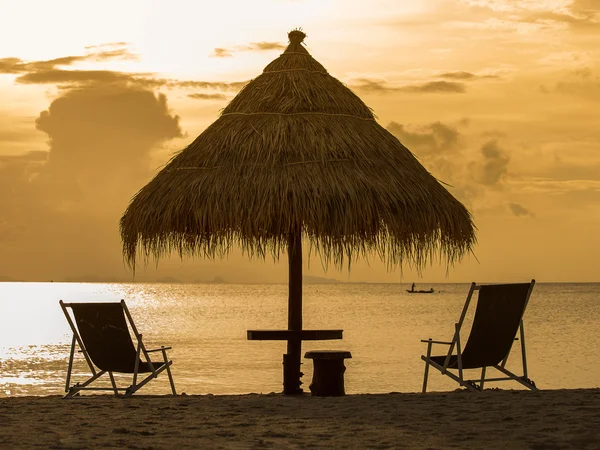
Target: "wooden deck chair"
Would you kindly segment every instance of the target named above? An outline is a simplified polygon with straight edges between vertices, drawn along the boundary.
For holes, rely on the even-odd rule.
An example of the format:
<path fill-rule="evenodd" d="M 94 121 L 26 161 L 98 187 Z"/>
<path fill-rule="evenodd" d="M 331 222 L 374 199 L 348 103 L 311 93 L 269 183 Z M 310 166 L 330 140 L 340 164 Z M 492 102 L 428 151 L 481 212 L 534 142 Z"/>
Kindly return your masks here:
<path fill-rule="evenodd" d="M 456 381 L 462 386 L 472 391 L 483 391 L 484 382 L 514 380 L 532 390 L 538 390 L 533 381 L 528 378 L 523 320 L 523 316 L 536 280 L 532 280 L 531 283 L 515 284 L 479 285 L 472 283 L 459 320 L 455 325 L 454 337 L 450 342 L 438 341 L 430 339 L 420 341 L 428 344 L 426 354 L 420 357 L 425 363 L 425 367 L 422 393 L 426 392 L 429 368 L 431 366 Z M 470 334 L 463 351 L 460 333 L 474 291 L 479 291 L 476 309 Z M 514 341 L 520 339 L 523 375 L 516 375 L 505 367 Z M 481 369 L 480 379 L 466 380 L 463 376 L 464 369 Z M 432 356 L 431 353 L 433 344 L 449 345 L 446 355 Z M 490 366 L 502 373 L 506 377 L 486 378 L 486 370 Z M 516 337 L 519 331 L 521 336 Z"/>
<path fill-rule="evenodd" d="M 65 303 L 60 299 L 60 305 L 73 332 L 66 382 L 64 398 L 70 398 L 84 390 L 112 390 L 116 396 L 123 390 L 125 398 L 130 396 L 166 369 L 169 378 L 172 394 L 177 395 L 170 368 L 172 361 L 168 359 L 166 351 L 172 347 L 164 347 L 148 350 L 142 340 L 142 336 L 137 330 L 124 300 L 112 303 Z M 93 375 L 84 382 L 70 385 L 76 344 L 78 345 Z M 132 374 L 132 384 L 126 388 L 118 388 L 113 373 L 121 373 Z M 87 387 L 107 372 L 113 387 Z M 155 352 L 162 352 L 162 361 L 151 361 L 149 354 Z M 136 345 L 132 340 L 128 327 L 128 322 L 134 334 Z M 142 381 L 138 382 L 138 374 L 148 374 Z M 72 310 L 72 318 L 67 308 Z"/>

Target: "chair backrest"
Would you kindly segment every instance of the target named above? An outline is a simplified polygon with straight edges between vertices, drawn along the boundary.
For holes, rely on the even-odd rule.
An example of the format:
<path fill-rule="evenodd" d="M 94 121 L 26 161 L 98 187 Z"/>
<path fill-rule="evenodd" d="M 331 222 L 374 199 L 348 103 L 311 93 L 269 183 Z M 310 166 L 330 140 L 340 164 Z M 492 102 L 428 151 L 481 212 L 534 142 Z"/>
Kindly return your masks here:
<path fill-rule="evenodd" d="M 462 362 L 463 368 L 477 368 L 499 364 L 509 353 L 523 317 L 534 282 L 529 283 L 493 285 L 480 285 L 477 305 L 470 334 L 462 352 Z"/>
<path fill-rule="evenodd" d="M 133 373 L 135 365 L 137 353 L 129 331 L 122 303 L 71 303 L 67 306 L 72 308 L 76 326 L 86 350 L 92 361 L 99 369 L 103 370 L 126 373 Z M 139 364 L 143 364 L 140 359 Z"/>

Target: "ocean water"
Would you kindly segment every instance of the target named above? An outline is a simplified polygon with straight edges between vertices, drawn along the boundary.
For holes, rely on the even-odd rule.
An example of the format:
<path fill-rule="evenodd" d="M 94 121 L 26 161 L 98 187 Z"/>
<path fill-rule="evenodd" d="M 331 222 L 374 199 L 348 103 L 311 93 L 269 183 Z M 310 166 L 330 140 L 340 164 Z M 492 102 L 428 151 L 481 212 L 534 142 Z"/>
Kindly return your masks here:
<path fill-rule="evenodd" d="M 282 356 L 286 349 L 285 341 L 247 341 L 247 329 L 287 329 L 287 284 L 192 284 L 0 283 L 0 396 L 63 394 L 71 339 L 70 330 L 58 302 L 113 301 L 125 300 L 148 347 L 172 345 L 173 373 L 177 390 L 189 394 L 234 394 L 282 392 Z M 427 295 L 406 294 L 407 285 L 383 284 L 315 284 L 304 286 L 304 328 L 344 329 L 343 340 L 306 341 L 302 352 L 315 349 L 351 350 L 353 358 L 346 361 L 346 393 L 418 392 L 421 388 L 424 364 L 419 357 L 427 348 L 419 339 L 450 340 L 469 288 L 469 284 L 431 284 L 437 292 Z M 525 329 L 529 375 L 541 389 L 600 387 L 600 288 L 600 284 L 539 284 L 535 286 L 525 318 Z M 458 387 L 455 383 L 435 371 L 430 371 L 429 390 L 448 391 Z M 146 385 L 139 393 L 157 394 L 170 392 L 166 374 Z M 87 369 L 80 353 L 77 357 L 75 380 L 84 380 Z M 520 352 L 516 345 L 506 367 L 520 371 Z M 307 392 L 312 374 L 312 360 L 304 360 L 304 387 Z M 515 381 L 488 385 L 520 390 Z M 465 340 L 470 329 L 472 308 L 463 329 Z M 129 384 L 129 376 L 117 378 L 125 386 Z"/>

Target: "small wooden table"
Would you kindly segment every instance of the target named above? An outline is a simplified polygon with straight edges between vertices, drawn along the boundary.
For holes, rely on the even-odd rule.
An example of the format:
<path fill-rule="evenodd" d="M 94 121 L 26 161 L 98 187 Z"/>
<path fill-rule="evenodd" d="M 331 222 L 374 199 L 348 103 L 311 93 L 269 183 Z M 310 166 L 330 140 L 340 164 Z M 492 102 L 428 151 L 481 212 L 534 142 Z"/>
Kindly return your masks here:
<path fill-rule="evenodd" d="M 300 386 L 303 382 L 299 381 L 303 374 L 300 369 L 300 361 L 301 353 L 300 346 L 302 341 L 307 340 L 319 340 L 342 339 L 343 330 L 247 330 L 247 340 L 284 340 L 288 342 L 288 353 L 283 355 L 284 378 L 283 382 L 285 394 L 300 394 L 303 392 Z M 297 350 L 289 350 L 294 348 Z"/>
<path fill-rule="evenodd" d="M 292 340 L 296 339 L 303 340 L 321 340 L 342 339 L 343 330 L 247 330 L 247 340 Z"/>
<path fill-rule="evenodd" d="M 341 396 L 345 395 L 344 378 L 344 373 L 346 369 L 344 365 L 344 359 L 352 358 L 350 351 L 325 350 L 318 351 L 310 351 L 305 354 L 305 358 L 313 359 L 314 369 L 312 382 L 309 387 L 313 396 Z"/>

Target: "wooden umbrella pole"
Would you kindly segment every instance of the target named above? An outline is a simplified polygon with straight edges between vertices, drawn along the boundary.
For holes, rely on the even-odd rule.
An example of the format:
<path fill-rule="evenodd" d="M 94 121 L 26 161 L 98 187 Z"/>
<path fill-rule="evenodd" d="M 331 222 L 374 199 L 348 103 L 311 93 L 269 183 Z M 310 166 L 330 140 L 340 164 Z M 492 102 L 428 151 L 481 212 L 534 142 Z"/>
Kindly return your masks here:
<path fill-rule="evenodd" d="M 298 227 L 289 234 L 288 241 L 289 280 L 288 315 L 288 329 L 295 331 L 302 331 L 302 244 L 301 229 Z M 301 394 L 303 392 L 300 379 L 302 375 L 300 368 L 301 366 L 301 338 L 291 339 L 287 341 L 287 353 L 284 357 L 284 394 L 289 395 Z"/>

